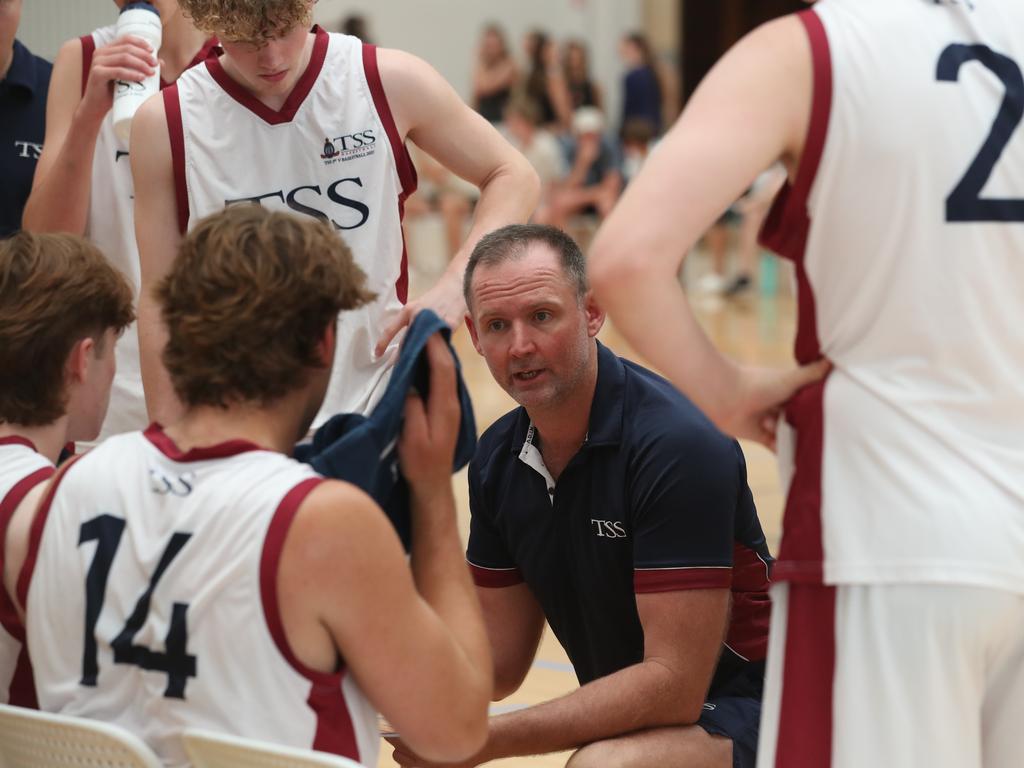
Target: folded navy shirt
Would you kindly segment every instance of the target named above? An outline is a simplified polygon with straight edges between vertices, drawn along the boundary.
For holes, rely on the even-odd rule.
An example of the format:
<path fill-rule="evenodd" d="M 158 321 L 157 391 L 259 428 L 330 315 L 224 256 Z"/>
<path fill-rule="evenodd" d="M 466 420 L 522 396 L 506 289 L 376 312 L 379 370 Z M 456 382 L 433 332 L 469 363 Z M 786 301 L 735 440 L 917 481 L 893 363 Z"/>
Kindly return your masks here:
<path fill-rule="evenodd" d="M 410 390 L 417 392 L 426 400 L 429 395 L 430 370 L 426 352 L 427 341 L 435 332 L 441 332 L 455 361 L 457 391 L 461 409 L 461 418 L 452 471 L 458 471 L 471 460 L 476 447 L 476 427 L 470 398 L 462 376 L 458 357 L 451 345 L 451 330 L 433 310 L 425 309 L 418 313 L 409 327 L 385 393 L 369 416 L 351 413 L 335 415 L 317 430 L 311 443 L 300 443 L 293 454 L 297 460 L 307 463 L 324 476 L 349 482 L 367 492 L 383 509 L 393 524 L 406 550 L 411 547 L 411 528 L 409 488 L 399 466 L 397 447 L 402 428 L 405 402 Z"/>

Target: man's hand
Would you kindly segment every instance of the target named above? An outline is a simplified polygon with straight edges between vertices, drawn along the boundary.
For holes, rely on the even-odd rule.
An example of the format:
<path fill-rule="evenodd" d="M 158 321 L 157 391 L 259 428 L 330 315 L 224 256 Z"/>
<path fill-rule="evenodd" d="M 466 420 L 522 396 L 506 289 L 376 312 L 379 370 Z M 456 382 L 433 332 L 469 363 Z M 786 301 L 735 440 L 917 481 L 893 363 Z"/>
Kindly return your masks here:
<path fill-rule="evenodd" d="M 487 760 L 482 752 L 467 761 L 456 763 L 436 763 L 425 760 L 414 753 L 401 739 L 398 735 L 385 735 L 384 738 L 393 749 L 392 758 L 401 768 L 474 768 Z"/>
<path fill-rule="evenodd" d="M 462 324 L 466 309 L 459 277 L 446 272 L 434 287 L 417 300 L 406 304 L 395 319 L 386 328 L 375 349 L 376 357 L 383 355 L 392 340 L 400 330 L 409 325 L 420 310 L 426 308 L 433 309 L 454 332 Z"/>
<path fill-rule="evenodd" d="M 137 37 L 127 36 L 99 48 L 94 52 L 85 90 L 79 105 L 79 110 L 83 117 L 97 121 L 102 120 L 113 106 L 114 81 L 141 82 L 157 72 L 158 60 L 147 42 Z"/>
<path fill-rule="evenodd" d="M 455 384 L 455 367 L 452 355 L 441 336 L 435 333 L 427 343 L 427 352 L 430 369 L 430 393 L 426 405 L 418 394 L 410 393 L 405 404 L 404 425 L 398 448 L 402 472 L 415 492 L 433 488 L 439 485 L 450 486 L 454 453 L 461 415 Z"/>
<path fill-rule="evenodd" d="M 714 420 L 722 431 L 735 437 L 752 439 L 774 450 L 778 420 L 787 402 L 802 388 L 820 380 L 830 371 L 831 365 L 827 359 L 823 359 L 804 366 L 780 370 L 751 367 L 741 367 L 738 372 L 737 391 L 737 404 Z"/>

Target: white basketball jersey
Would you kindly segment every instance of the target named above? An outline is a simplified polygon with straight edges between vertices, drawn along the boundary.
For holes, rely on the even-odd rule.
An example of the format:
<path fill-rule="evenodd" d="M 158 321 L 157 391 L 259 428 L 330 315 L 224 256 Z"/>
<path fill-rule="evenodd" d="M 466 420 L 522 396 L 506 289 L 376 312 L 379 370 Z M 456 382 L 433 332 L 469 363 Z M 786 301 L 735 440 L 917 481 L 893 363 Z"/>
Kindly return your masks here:
<path fill-rule="evenodd" d="M 164 96 L 178 188 L 179 225 L 194 227 L 203 217 L 233 204 L 257 203 L 268 208 L 312 216 L 332 224 L 350 248 L 378 298 L 369 306 L 339 315 L 337 353 L 328 392 L 315 425 L 340 412 L 369 412 L 382 395 L 399 346 L 396 340 L 379 360 L 372 354 L 377 341 L 406 300 L 407 268 L 401 221 L 404 198 L 415 189 L 415 173 L 396 128 L 377 72 L 376 49 L 348 36 L 327 33 L 317 28 L 310 62 L 280 111 L 270 110 L 230 78 L 216 58 L 187 72 Z"/>
<path fill-rule="evenodd" d="M 344 668 L 334 674 L 315 673 L 295 658 L 285 636 L 276 591 L 277 564 L 291 520 L 305 497 L 322 479 L 306 465 L 240 440 L 182 453 L 158 426 L 144 432 L 115 436 L 71 463 L 57 479 L 37 518 L 38 550 L 31 550 L 32 574 L 27 593 L 27 633 L 41 709 L 113 722 L 141 736 L 169 766 L 188 765 L 179 737 L 182 728 L 197 727 L 342 755 L 375 767 L 379 741 L 376 713 Z"/>
<path fill-rule="evenodd" d="M 54 468 L 52 463 L 36 451 L 30 442 L 16 437 L 0 438 L 0 575 L 3 571 L 4 551 L 7 528 L 16 509 L 29 491 L 52 475 Z M 12 602 L 4 589 L 0 585 L 0 703 L 27 705 L 34 702 L 34 693 L 31 689 L 31 678 L 27 655 L 22 653 L 24 645 L 24 629 Z"/>
<path fill-rule="evenodd" d="M 836 583 L 949 582 L 1024 591 L 1024 79 L 1024 4 L 1016 0 L 823 0 L 802 15 L 814 56 L 814 102 L 806 146 L 795 183 L 783 191 L 766 223 L 765 243 L 797 260 L 800 314 L 796 355 L 803 363 L 825 355 L 835 366 L 825 382 L 798 395 L 787 414 L 796 434 L 780 435 L 784 464 L 794 462 L 777 577 Z"/>
<path fill-rule="evenodd" d="M 141 284 L 139 255 L 134 228 L 134 192 L 127 144 L 116 137 L 113 128 L 113 109 L 102 121 L 95 146 L 90 189 L 90 206 L 84 236 L 99 248 L 113 265 L 127 278 L 137 300 Z M 111 390 L 110 404 L 98 440 L 114 434 L 143 429 L 148 423 L 141 376 L 137 329 L 134 322 L 120 335 L 115 348 L 117 369 Z M 83 47 L 83 91 L 94 51 L 116 40 L 116 27 L 112 25 L 97 30 L 81 39 Z M 213 41 L 206 44 L 196 57 L 197 61 L 207 57 Z"/>

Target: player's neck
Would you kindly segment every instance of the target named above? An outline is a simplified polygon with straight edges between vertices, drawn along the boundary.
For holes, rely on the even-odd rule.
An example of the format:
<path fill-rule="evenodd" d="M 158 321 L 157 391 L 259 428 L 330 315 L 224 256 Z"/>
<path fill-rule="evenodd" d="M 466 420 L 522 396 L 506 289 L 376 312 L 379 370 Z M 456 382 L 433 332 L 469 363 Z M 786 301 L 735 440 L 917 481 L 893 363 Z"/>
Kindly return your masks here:
<path fill-rule="evenodd" d="M 165 431 L 183 452 L 194 448 L 207 447 L 234 440 L 245 440 L 263 448 L 291 455 L 300 435 L 303 407 L 297 399 L 285 397 L 268 407 L 255 404 L 233 404 L 226 408 L 210 406 L 201 406 L 190 408 L 180 421 L 167 427 Z"/>
<path fill-rule="evenodd" d="M 17 437 L 30 441 L 38 452 L 53 463 L 56 464 L 61 452 L 67 441 L 67 430 L 68 420 L 66 416 L 55 422 L 41 426 L 26 426 L 14 424 L 0 424 L 0 438 Z"/>
<path fill-rule="evenodd" d="M 206 42 L 207 35 L 194 27 L 184 16 L 178 9 L 163 27 L 162 42 L 158 56 L 163 62 L 161 76 L 167 82 L 174 82 L 191 63 Z"/>

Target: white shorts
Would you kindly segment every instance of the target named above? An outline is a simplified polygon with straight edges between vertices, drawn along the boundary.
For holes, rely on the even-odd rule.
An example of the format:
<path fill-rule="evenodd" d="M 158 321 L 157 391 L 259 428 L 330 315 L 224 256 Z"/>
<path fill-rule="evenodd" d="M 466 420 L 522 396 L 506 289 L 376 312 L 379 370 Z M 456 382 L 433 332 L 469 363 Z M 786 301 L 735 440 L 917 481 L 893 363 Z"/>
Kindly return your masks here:
<path fill-rule="evenodd" d="M 761 768 L 1019 768 L 1024 765 L 1024 596 L 992 589 L 947 585 L 880 585 L 832 587 L 781 583 L 771 587 L 773 607 L 757 766 Z"/>

